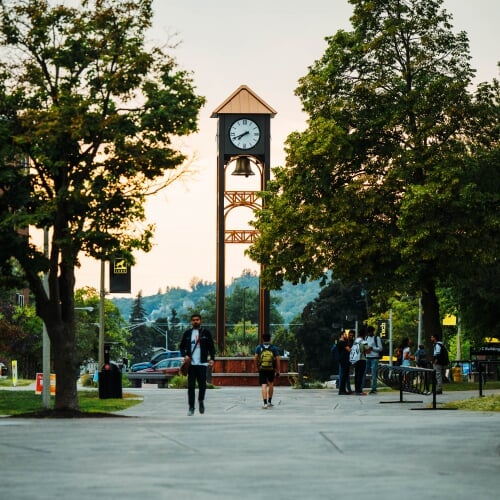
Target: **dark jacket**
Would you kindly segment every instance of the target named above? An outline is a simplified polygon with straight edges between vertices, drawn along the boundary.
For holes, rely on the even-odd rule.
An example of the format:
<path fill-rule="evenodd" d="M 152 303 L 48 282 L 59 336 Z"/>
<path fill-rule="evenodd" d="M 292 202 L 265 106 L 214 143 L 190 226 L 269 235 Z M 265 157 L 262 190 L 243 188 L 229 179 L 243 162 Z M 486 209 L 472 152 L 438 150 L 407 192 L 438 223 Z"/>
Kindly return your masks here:
<path fill-rule="evenodd" d="M 210 357 L 213 361 L 215 358 L 215 349 L 214 344 L 211 333 L 206 329 L 200 327 L 199 335 L 200 349 L 201 363 L 206 363 L 208 360 L 208 354 L 210 354 Z M 191 356 L 191 341 L 192 329 L 187 329 L 184 333 L 181 340 L 179 348 L 182 356 Z"/>
<path fill-rule="evenodd" d="M 339 362 L 344 366 L 348 366 L 350 365 L 349 356 L 349 351 L 345 348 L 348 346 L 348 342 L 345 340 L 340 339 L 337 343 L 337 348 L 339 356 Z"/>

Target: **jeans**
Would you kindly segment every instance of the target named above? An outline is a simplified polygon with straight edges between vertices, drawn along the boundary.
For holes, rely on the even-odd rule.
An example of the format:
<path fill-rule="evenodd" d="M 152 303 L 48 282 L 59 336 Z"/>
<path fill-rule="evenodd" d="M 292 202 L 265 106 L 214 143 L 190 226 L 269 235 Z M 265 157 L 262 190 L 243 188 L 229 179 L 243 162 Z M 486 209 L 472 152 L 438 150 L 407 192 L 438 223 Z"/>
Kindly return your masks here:
<path fill-rule="evenodd" d="M 189 368 L 188 377 L 188 398 L 189 408 L 195 408 L 195 392 L 196 382 L 198 382 L 198 386 L 199 390 L 198 395 L 198 401 L 204 402 L 204 399 L 206 390 L 207 370 L 207 366 L 203 365 L 195 365 L 191 364 Z"/>
<path fill-rule="evenodd" d="M 377 388 L 377 374 L 378 358 L 374 357 L 367 357 L 366 360 L 366 369 L 365 373 L 371 375 L 371 390 L 376 392 Z"/>
<path fill-rule="evenodd" d="M 445 367 L 445 366 L 434 364 L 433 367 L 436 373 L 436 390 L 438 391 L 442 391 L 443 383 L 443 375 Z"/>
<path fill-rule="evenodd" d="M 349 376 L 350 376 L 350 362 L 349 361 L 342 363 L 341 361 L 339 364 L 339 386 L 338 384 L 339 393 L 351 392 Z"/>
<path fill-rule="evenodd" d="M 365 373 L 366 365 L 366 361 L 362 359 L 358 361 L 357 361 L 355 365 L 355 392 L 360 395 L 363 391 L 363 382 Z"/>

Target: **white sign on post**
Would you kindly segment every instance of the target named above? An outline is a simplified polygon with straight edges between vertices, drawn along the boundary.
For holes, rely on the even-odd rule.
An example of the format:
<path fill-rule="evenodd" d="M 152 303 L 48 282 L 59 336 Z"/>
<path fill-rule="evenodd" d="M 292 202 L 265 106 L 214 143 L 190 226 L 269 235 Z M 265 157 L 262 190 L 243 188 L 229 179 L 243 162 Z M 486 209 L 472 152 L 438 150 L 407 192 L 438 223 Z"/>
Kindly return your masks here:
<path fill-rule="evenodd" d="M 13 386 L 16 387 L 17 385 L 18 378 L 17 367 L 17 360 L 12 360 L 12 378 Z"/>

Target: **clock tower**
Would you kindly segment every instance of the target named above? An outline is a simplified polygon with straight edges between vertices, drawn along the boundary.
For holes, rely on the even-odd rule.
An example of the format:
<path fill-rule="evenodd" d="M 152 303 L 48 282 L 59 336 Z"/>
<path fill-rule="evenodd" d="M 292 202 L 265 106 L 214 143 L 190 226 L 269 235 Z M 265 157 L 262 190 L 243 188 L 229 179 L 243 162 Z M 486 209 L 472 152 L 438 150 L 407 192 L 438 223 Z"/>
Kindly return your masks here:
<path fill-rule="evenodd" d="M 249 87 L 242 85 L 214 110 L 211 117 L 218 119 L 217 138 L 218 148 L 217 171 L 217 242 L 216 293 L 216 340 L 220 350 L 224 352 L 226 327 L 225 314 L 225 245 L 238 243 L 243 244 L 252 244 L 258 231 L 250 229 L 226 228 L 227 213 L 240 207 L 248 207 L 254 210 L 262 207 L 262 201 L 258 195 L 259 191 L 265 190 L 270 177 L 270 120 L 277 112 L 252 91 Z M 226 191 L 226 171 L 231 163 L 236 164 L 232 174 L 247 177 L 255 174 L 251 166 L 255 167 L 260 175 L 260 190 Z M 264 289 L 259 284 L 259 337 L 261 341 L 263 333 L 269 332 L 269 320 L 270 302 L 269 291 Z"/>

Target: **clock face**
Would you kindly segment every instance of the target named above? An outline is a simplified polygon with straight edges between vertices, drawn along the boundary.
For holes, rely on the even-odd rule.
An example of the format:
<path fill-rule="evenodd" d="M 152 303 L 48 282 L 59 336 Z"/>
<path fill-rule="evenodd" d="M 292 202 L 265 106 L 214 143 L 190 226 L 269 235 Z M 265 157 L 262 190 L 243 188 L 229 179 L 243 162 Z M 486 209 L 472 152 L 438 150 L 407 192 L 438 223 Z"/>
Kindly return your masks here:
<path fill-rule="evenodd" d="M 260 138 L 260 130 L 257 124 L 252 120 L 245 118 L 240 118 L 232 124 L 229 130 L 229 137 L 233 145 L 240 149 L 246 150 L 250 149 L 256 145 Z"/>

